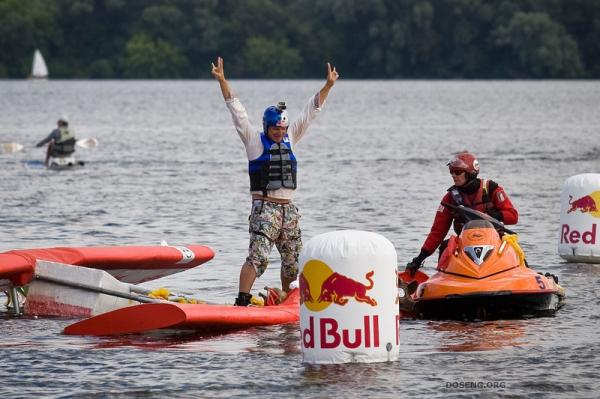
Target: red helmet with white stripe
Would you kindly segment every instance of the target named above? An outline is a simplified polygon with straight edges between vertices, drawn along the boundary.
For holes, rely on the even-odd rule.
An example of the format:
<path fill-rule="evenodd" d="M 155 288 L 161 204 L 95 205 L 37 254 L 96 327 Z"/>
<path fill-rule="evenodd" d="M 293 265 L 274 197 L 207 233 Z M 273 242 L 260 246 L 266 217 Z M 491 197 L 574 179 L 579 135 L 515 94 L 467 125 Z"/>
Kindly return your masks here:
<path fill-rule="evenodd" d="M 466 151 L 458 153 L 447 163 L 447 165 L 451 171 L 462 171 L 466 172 L 470 179 L 476 178 L 480 170 L 479 163 L 474 155 Z"/>

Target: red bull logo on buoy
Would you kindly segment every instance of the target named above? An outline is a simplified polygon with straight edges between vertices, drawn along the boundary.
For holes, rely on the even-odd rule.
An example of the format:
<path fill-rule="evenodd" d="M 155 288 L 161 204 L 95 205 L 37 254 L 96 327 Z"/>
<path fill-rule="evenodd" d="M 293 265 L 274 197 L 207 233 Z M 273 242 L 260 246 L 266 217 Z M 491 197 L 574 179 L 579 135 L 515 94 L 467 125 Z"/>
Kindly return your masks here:
<path fill-rule="evenodd" d="M 351 301 L 371 307 L 377 306 L 377 301 L 367 292 L 374 287 L 374 270 L 367 271 L 364 277 L 364 283 L 332 270 L 325 262 L 313 259 L 306 263 L 299 277 L 300 303 L 313 312 L 320 312 L 332 305 L 345 306 Z M 379 347 L 379 316 L 365 314 L 362 318 L 362 322 L 358 328 L 348 329 L 342 327 L 336 318 L 330 317 L 316 317 L 310 316 L 308 328 L 303 331 L 303 347 L 308 348 L 315 348 L 315 344 L 322 349 L 333 349 L 341 346 L 352 349 L 361 346 L 368 347 Z M 318 332 L 319 340 L 315 341 L 315 327 Z"/>
<path fill-rule="evenodd" d="M 586 213 L 596 218 L 600 218 L 600 191 L 594 191 L 592 193 L 573 200 L 573 196 L 569 195 L 569 203 L 570 207 L 567 211 L 567 213 L 571 213 L 577 211 L 582 213 Z"/>
<path fill-rule="evenodd" d="M 560 230 L 558 236 L 558 255 L 570 262 L 600 263 L 600 216 L 600 173 L 584 173 L 570 177 L 565 180 L 561 196 Z"/>
<path fill-rule="evenodd" d="M 590 230 L 583 230 L 581 225 L 573 227 L 570 223 L 563 223 L 561 227 L 560 243 L 573 244 L 589 244 L 594 245 L 597 243 L 596 234 L 596 224 L 592 222 Z M 572 195 L 569 195 L 569 208 L 566 212 L 567 214 L 576 213 L 587 214 L 596 218 L 600 218 L 600 191 L 595 191 L 590 194 L 574 199 Z"/>
<path fill-rule="evenodd" d="M 365 274 L 366 284 L 360 282 L 339 273 L 335 272 L 325 263 L 319 260 L 310 260 L 305 265 L 303 271 L 299 276 L 300 296 L 300 303 L 305 305 L 309 309 L 316 312 L 323 310 L 332 304 L 343 306 L 347 304 L 351 299 L 357 302 L 367 304 L 371 306 L 377 306 L 377 301 L 368 295 L 367 291 L 371 290 L 374 285 L 373 279 L 374 271 L 372 270 Z"/>

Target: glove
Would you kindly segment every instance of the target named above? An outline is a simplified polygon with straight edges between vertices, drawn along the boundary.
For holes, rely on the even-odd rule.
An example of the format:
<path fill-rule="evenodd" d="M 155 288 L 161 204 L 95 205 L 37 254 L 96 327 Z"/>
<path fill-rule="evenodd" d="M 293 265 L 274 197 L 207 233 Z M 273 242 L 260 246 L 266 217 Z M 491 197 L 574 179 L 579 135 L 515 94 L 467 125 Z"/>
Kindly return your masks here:
<path fill-rule="evenodd" d="M 486 213 L 488 213 L 488 215 L 501 222 L 503 222 L 503 217 L 501 211 L 497 210 L 490 210 Z"/>
<path fill-rule="evenodd" d="M 416 257 L 412 259 L 412 261 L 407 264 L 406 267 L 405 271 L 409 272 L 409 273 L 412 279 L 415 275 L 417 270 L 422 266 L 425 259 L 431 254 L 424 250 L 421 250 L 420 254 Z"/>
<path fill-rule="evenodd" d="M 407 264 L 406 267 L 405 271 L 407 271 L 412 279 L 414 277 L 417 271 L 422 265 L 422 261 L 419 261 L 419 257 L 415 257 L 412 261 Z"/>

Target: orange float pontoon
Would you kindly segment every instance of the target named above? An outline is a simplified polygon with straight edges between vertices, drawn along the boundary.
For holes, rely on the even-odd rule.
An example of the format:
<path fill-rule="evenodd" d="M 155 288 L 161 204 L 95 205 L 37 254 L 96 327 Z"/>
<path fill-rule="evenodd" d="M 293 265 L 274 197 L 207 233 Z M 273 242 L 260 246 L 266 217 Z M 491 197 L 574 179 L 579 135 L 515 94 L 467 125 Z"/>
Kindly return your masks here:
<path fill-rule="evenodd" d="M 80 321 L 65 328 L 64 333 L 70 335 L 90 335 L 99 336 L 116 335 L 146 332 L 156 330 L 191 330 L 205 333 L 209 333 L 240 329 L 258 326 L 292 323 L 299 321 L 299 296 L 297 288 L 292 290 L 281 304 L 268 306 L 250 306 L 246 307 L 227 305 L 205 304 L 182 304 L 170 302 L 138 305 L 124 308 L 105 313 Z"/>
<path fill-rule="evenodd" d="M 208 247 L 199 245 L 179 246 L 164 246 L 120 246 L 98 247 L 63 247 L 17 250 L 0 253 L 0 290 L 6 289 L 11 286 L 16 287 L 27 285 L 34 276 L 37 260 L 41 260 L 104 270 L 114 276 L 119 281 L 136 284 L 156 279 L 192 268 L 211 260 L 214 256 L 214 252 Z"/>

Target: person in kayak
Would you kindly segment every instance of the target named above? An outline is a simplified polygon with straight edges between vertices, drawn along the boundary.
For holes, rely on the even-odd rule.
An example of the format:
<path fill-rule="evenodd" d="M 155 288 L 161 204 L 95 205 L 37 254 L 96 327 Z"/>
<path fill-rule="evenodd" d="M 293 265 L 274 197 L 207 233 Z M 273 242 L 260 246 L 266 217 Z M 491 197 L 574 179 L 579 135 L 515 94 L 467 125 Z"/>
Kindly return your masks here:
<path fill-rule="evenodd" d="M 430 232 L 423 245 L 418 256 L 406 265 L 406 270 L 413 276 L 423 264 L 424 260 L 432 254 L 439 247 L 440 257 L 447 246 L 448 240 L 444 240 L 453 223 L 456 234 L 460 234 L 465 222 L 457 213 L 442 204 L 460 205 L 486 213 L 506 225 L 516 224 L 518 220 L 518 213 L 503 188 L 493 181 L 478 178 L 480 167 L 476 157 L 465 150 L 457 154 L 447 163 L 454 185 L 450 187 L 442 200 L 435 217 Z"/>
<path fill-rule="evenodd" d="M 62 158 L 71 156 L 75 151 L 75 146 L 76 140 L 73 129 L 69 127 L 69 120 L 67 116 L 63 115 L 59 117 L 57 124 L 57 128 L 52 131 L 48 136 L 36 144 L 36 147 L 40 147 L 48 143 L 49 143 L 46 157 L 46 165 L 51 157 L 56 158 Z"/>
<path fill-rule="evenodd" d="M 248 255 L 241 269 L 239 281 L 239 292 L 234 304 L 238 306 L 248 306 L 252 297 L 250 292 L 256 278 L 261 276 L 267 268 L 269 254 L 275 244 L 281 256 L 281 281 L 283 290 L 288 293 L 290 283 L 296 279 L 298 274 L 298 257 L 302 246 L 301 233 L 299 226 L 300 213 L 292 201 L 294 191 L 297 187 L 297 161 L 294 150 L 296 145 L 305 135 L 311 123 L 320 112 L 331 89 L 339 77 L 336 68 L 327 63 L 327 74 L 325 84 L 307 103 L 298 119 L 290 123 L 285 102 L 279 102 L 277 106 L 270 106 L 264 111 L 262 131 L 255 130 L 249 122 L 246 110 L 240 101 L 234 94 L 225 76 L 223 59 L 219 57 L 216 64 L 212 63 L 212 74 L 218 82 L 227 107 L 230 111 L 235 128 L 245 147 L 249 165 L 250 187 L 252 202 L 249 224 L 250 241 Z"/>

